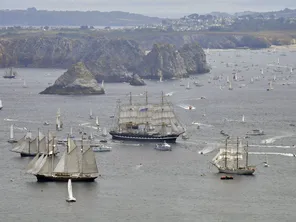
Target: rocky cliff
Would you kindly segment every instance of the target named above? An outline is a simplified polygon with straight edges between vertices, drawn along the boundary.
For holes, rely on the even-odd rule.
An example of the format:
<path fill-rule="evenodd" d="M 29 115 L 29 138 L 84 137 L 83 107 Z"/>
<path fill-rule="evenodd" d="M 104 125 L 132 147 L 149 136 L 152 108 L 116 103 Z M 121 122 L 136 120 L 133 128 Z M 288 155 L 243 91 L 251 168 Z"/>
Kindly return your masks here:
<path fill-rule="evenodd" d="M 105 93 L 104 89 L 100 87 L 90 71 L 89 71 L 81 61 L 70 68 L 61 76 L 55 81 L 54 85 L 50 86 L 40 93 L 41 94 L 50 94 L 71 95 L 94 95 L 103 94 Z"/>
<path fill-rule="evenodd" d="M 68 68 L 72 65 L 78 62 L 83 62 L 86 66 L 93 74 L 98 81 L 104 80 L 107 82 L 114 82 L 129 81 L 136 66 L 143 60 L 144 54 L 140 49 L 138 45 L 135 41 L 125 40 L 112 40 L 105 38 L 101 38 L 87 37 L 79 39 L 73 39 L 57 36 L 49 37 L 34 37 L 7 39 L 0 39 L 0 67 L 6 67 L 10 66 L 19 67 L 58 68 Z"/>
<path fill-rule="evenodd" d="M 138 67 L 138 72 L 140 76 L 144 78 L 159 79 L 167 79 L 188 77 L 189 74 L 194 74 L 210 72 L 206 61 L 206 56 L 202 48 L 196 43 L 194 44 L 186 44 L 180 49 L 178 51 L 174 45 L 166 44 L 154 44 L 153 48 L 147 55 L 144 59 L 142 63 Z"/>

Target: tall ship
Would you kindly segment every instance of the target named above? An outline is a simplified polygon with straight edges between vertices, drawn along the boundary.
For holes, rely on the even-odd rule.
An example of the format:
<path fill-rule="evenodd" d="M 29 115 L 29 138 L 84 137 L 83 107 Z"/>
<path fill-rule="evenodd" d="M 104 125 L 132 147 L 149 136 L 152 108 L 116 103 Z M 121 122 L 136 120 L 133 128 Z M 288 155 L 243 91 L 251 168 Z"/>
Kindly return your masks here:
<path fill-rule="evenodd" d="M 74 141 L 69 137 L 67 139 L 67 147 L 61 158 L 56 157 L 56 156 L 49 152 L 46 154 L 37 154 L 33 160 L 28 164 L 27 168 L 27 172 L 36 176 L 37 180 L 41 182 L 52 181 L 62 181 L 66 182 L 70 179 L 73 181 L 80 181 L 91 182 L 95 180 L 99 175 L 98 169 L 95 156 L 93 151 L 89 144 L 82 144 L 86 140 L 81 140 L 81 146 L 78 147 Z"/>
<path fill-rule="evenodd" d="M 216 166 L 219 171 L 219 173 L 234 174 L 241 175 L 251 175 L 255 172 L 256 168 L 255 166 L 250 166 L 248 162 L 248 143 L 244 146 L 239 138 L 238 137 L 236 141 L 231 141 L 231 140 L 228 136 L 225 143 L 225 147 L 221 148 L 220 149 L 217 155 L 213 158 L 212 163 L 215 167 Z"/>
<path fill-rule="evenodd" d="M 185 132 L 173 109 L 173 105 L 166 100 L 162 91 L 161 100 L 159 103 L 152 103 L 148 102 L 148 96 L 146 91 L 146 98 L 145 102 L 141 103 L 133 102 L 132 98 L 132 94 L 130 93 L 129 103 L 123 105 L 119 100 L 117 108 L 117 113 L 115 116 L 115 125 L 113 129 L 109 132 L 112 136 L 112 139 L 121 140 L 147 141 L 175 143 L 178 137 Z"/>
<path fill-rule="evenodd" d="M 23 157 L 28 157 L 32 156 L 32 157 L 39 153 L 44 154 L 51 152 L 55 154 L 59 152 L 56 148 L 53 152 L 53 147 L 56 146 L 56 141 L 54 136 L 50 133 L 48 133 L 48 136 L 46 136 L 38 130 L 38 134 L 36 138 L 32 139 L 32 134 L 33 133 L 29 132 L 23 137 L 19 140 L 17 142 L 11 151 L 14 152 L 18 153 Z"/>
<path fill-rule="evenodd" d="M 3 77 L 3 78 L 14 79 L 16 77 L 17 73 L 18 72 L 14 71 L 12 67 L 8 70 L 6 71 L 5 72 L 5 73 Z"/>

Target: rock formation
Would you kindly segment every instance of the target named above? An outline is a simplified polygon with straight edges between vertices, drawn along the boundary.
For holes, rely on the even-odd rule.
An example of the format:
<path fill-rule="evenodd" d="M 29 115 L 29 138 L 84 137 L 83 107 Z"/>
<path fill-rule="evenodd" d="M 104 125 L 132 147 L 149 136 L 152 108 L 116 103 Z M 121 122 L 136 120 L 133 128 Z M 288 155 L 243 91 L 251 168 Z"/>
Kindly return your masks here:
<path fill-rule="evenodd" d="M 130 85 L 137 86 L 142 86 L 146 85 L 146 84 L 143 79 L 142 79 L 138 76 L 140 75 L 134 74 L 130 82 Z"/>
<path fill-rule="evenodd" d="M 103 88 L 99 87 L 98 83 L 90 72 L 85 66 L 82 62 L 80 62 L 74 65 L 55 81 L 54 85 L 51 86 L 47 88 L 42 92 L 39 94 L 50 94 L 71 95 L 87 95 L 104 94 L 105 92 Z"/>

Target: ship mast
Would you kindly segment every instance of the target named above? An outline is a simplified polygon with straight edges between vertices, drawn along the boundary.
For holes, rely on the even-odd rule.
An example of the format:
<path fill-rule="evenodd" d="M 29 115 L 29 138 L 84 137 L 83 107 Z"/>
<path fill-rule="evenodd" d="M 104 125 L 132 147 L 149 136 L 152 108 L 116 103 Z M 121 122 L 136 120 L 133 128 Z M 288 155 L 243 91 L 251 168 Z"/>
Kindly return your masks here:
<path fill-rule="evenodd" d="M 239 149 L 239 139 L 237 136 L 237 170 L 239 167 L 239 161 L 238 163 L 239 159 L 238 151 Z"/>
<path fill-rule="evenodd" d="M 248 142 L 247 140 L 247 144 L 246 157 L 246 167 L 248 167 Z"/>
<path fill-rule="evenodd" d="M 40 132 L 39 134 L 39 129 L 38 127 L 38 131 L 37 134 L 38 132 L 37 141 L 37 153 L 39 153 L 39 138 L 40 140 L 39 136 Z"/>
<path fill-rule="evenodd" d="M 226 138 L 225 151 L 225 162 L 224 160 L 225 164 L 225 170 L 227 167 L 227 144 L 228 138 Z"/>

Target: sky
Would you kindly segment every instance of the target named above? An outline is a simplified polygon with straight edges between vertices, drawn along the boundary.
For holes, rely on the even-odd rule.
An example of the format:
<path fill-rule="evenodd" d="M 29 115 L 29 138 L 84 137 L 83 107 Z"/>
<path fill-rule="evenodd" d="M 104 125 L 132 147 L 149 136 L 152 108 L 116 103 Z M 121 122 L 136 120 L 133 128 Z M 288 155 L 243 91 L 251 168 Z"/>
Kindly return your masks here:
<path fill-rule="evenodd" d="M 37 9 L 54 10 L 74 10 L 85 11 L 89 10 L 96 11 L 122 11 L 160 17 L 172 17 L 176 18 L 193 13 L 205 14 L 214 11 L 226 12 L 230 13 L 246 11 L 271 11 L 280 10 L 286 8 L 296 9 L 296 0 L 1 0 L 0 9 L 26 9 L 30 7 L 36 7 Z"/>

